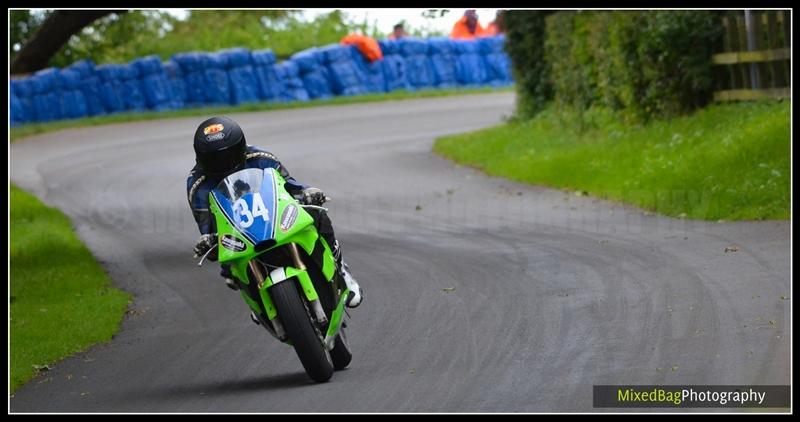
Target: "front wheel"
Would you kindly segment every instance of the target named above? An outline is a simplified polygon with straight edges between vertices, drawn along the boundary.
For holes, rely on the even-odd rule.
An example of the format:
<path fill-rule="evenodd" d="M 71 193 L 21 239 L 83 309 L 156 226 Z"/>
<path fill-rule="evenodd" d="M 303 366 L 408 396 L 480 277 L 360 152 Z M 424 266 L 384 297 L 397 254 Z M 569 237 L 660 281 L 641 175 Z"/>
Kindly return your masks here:
<path fill-rule="evenodd" d="M 269 292 L 285 330 L 294 347 L 299 358 L 308 375 L 316 382 L 324 382 L 330 379 L 334 370 L 333 363 L 330 355 L 324 346 L 321 335 L 316 327 L 312 322 L 310 314 L 293 280 L 286 280 L 271 287 Z"/>

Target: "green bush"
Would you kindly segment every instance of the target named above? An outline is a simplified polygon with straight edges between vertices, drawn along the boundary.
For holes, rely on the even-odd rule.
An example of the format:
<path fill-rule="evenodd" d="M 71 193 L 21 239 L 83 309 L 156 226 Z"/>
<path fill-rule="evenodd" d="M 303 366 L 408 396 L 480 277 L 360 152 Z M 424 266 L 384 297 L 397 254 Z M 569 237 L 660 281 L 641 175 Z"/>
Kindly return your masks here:
<path fill-rule="evenodd" d="M 529 118 L 540 112 L 552 98 L 552 90 L 549 73 L 549 67 L 544 57 L 545 16 L 553 12 L 545 11 L 509 10 L 504 16 L 504 20 L 507 27 L 505 49 L 511 59 L 513 75 L 517 86 L 517 118 Z"/>
<path fill-rule="evenodd" d="M 642 116 L 638 100 L 644 95 L 648 83 L 645 79 L 639 62 L 637 38 L 639 30 L 642 26 L 645 16 L 642 12 L 613 12 L 609 21 L 607 53 L 609 58 L 608 73 L 602 75 L 602 79 L 607 80 L 604 105 L 614 110 L 621 111 L 623 115 L 633 117 Z"/>
<path fill-rule="evenodd" d="M 545 55 L 543 59 L 548 63 L 551 74 L 555 100 L 560 105 L 571 105 L 577 108 L 586 107 L 586 99 L 582 95 L 585 91 L 583 78 L 581 74 L 581 70 L 574 66 L 572 51 L 576 41 L 573 36 L 575 25 L 574 12 L 560 12 L 547 17 L 545 21 L 546 34 L 545 43 Z"/>
<path fill-rule="evenodd" d="M 638 55 L 646 85 L 643 95 L 637 98 L 645 117 L 653 115 L 672 116 L 683 114 L 705 105 L 711 100 L 713 89 L 713 73 L 711 56 L 721 43 L 722 27 L 718 17 L 713 12 L 693 11 L 652 11 L 645 13 L 644 25 L 638 35 Z"/>
<path fill-rule="evenodd" d="M 513 62 L 521 95 L 527 101 L 545 99 L 533 89 L 542 86 L 552 87 L 552 95 L 560 109 L 568 108 L 579 115 L 592 108 L 603 107 L 614 111 L 628 120 L 646 121 L 656 117 L 669 117 L 688 113 L 708 103 L 712 95 L 714 81 L 711 56 L 719 47 L 721 39 L 721 26 L 718 12 L 700 11 L 561 11 L 546 17 L 544 37 L 510 37 L 513 32 L 525 29 L 524 25 L 514 28 L 519 22 L 512 19 L 509 23 L 508 51 Z M 532 52 L 539 52 L 533 45 L 536 41 L 544 43 L 544 55 L 537 60 L 545 60 L 531 69 Z M 539 103 L 533 108 L 527 104 L 522 113 L 529 116 L 542 109 Z M 511 53 L 523 48 L 529 56 Z M 542 77 L 548 77 L 550 81 L 541 81 Z"/>

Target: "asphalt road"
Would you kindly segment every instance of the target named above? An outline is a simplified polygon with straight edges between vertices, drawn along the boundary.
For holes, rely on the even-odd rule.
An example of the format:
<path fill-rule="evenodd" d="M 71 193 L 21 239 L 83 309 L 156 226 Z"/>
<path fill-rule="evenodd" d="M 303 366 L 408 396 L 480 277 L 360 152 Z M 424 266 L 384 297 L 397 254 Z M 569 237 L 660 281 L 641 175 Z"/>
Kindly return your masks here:
<path fill-rule="evenodd" d="M 649 215 L 636 209 L 566 192 L 504 181 L 455 164 L 430 153 L 434 137 L 495 125 L 513 111 L 513 93 L 478 95 L 231 115 L 243 126 L 249 142 L 273 151 L 299 181 L 320 187 L 333 197 L 330 214 L 347 260 L 366 291 L 364 304 L 351 312 L 349 337 L 354 354 L 352 365 L 322 385 L 310 382 L 294 352 L 252 323 L 239 294 L 226 289 L 215 264 L 197 268 L 190 252 L 198 235 L 186 201 L 185 177 L 193 164 L 191 137 L 201 118 L 185 118 L 77 129 L 42 135 L 11 146 L 11 180 L 71 216 L 77 231 L 119 286 L 137 296 L 115 340 L 63 361 L 22 388 L 10 400 L 11 412 L 488 412 L 591 411 L 594 384 L 790 384 L 790 300 L 790 250 L 789 222 L 700 222 Z"/>

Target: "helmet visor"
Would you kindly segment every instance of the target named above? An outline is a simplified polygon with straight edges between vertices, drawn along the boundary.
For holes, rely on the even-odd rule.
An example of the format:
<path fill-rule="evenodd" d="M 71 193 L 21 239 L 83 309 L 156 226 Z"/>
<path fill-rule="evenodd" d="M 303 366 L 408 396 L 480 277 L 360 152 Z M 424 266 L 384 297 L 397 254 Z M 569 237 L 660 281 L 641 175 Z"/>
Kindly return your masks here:
<path fill-rule="evenodd" d="M 205 172 L 214 175 L 225 175 L 231 172 L 245 162 L 245 144 L 241 143 L 222 150 L 197 153 L 197 160 Z"/>

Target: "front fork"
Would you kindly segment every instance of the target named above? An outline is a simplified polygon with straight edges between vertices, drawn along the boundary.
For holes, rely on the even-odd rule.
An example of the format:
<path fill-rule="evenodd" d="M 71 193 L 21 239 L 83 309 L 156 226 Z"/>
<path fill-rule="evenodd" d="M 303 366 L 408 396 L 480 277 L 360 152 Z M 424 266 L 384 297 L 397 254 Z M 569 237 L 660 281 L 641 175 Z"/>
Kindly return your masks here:
<path fill-rule="evenodd" d="M 325 314 L 313 284 L 308 275 L 307 269 L 302 261 L 295 243 L 290 243 L 288 246 L 293 262 L 296 268 L 303 272 L 298 274 L 298 277 L 308 300 L 311 305 L 317 322 L 323 324 L 328 322 L 328 318 Z M 273 284 L 276 282 L 273 278 Z M 277 269 L 272 272 L 278 271 Z"/>
<path fill-rule="evenodd" d="M 293 277 L 297 277 L 314 314 L 314 318 L 318 323 L 323 324 L 328 323 L 328 318 L 325 314 L 316 291 L 303 261 L 297 249 L 297 245 L 291 242 L 287 246 L 295 267 L 282 267 L 272 270 L 269 274 L 270 285 L 279 283 Z M 264 288 L 267 278 L 264 273 L 262 264 L 254 259 L 247 263 L 254 278 L 263 302 L 267 310 L 267 315 L 270 320 L 276 319 L 277 314 L 271 299 Z"/>
<path fill-rule="evenodd" d="M 270 301 L 264 303 L 267 310 L 269 322 L 260 324 L 265 327 L 273 336 L 282 341 L 286 340 L 287 338 L 285 331 L 281 322 L 274 311 L 274 306 Z M 265 278 L 262 265 L 257 260 L 253 259 L 247 263 L 256 282 L 258 290 L 263 301 L 265 296 L 262 291 L 265 283 Z M 275 316 L 270 316 L 269 314 L 273 314 Z M 258 318 L 261 319 L 260 315 Z"/>
<path fill-rule="evenodd" d="M 261 298 L 267 312 L 267 316 L 276 329 L 268 331 L 279 339 L 285 339 L 285 332 L 270 297 L 267 292 L 266 284 L 273 285 L 294 277 L 298 279 L 308 302 L 311 306 L 315 321 L 321 324 L 327 323 L 328 319 L 322 307 L 318 295 L 308 274 L 307 269 L 301 258 L 295 242 L 287 245 L 294 267 L 280 267 L 270 271 L 268 279 L 261 263 L 254 259 L 248 262 L 249 268 L 254 277 Z M 340 300 L 332 315 L 332 322 L 329 326 L 325 339 L 326 346 L 330 349 L 341 324 L 343 308 L 343 300 Z M 346 291 L 341 297 L 342 299 L 347 297 Z"/>
<path fill-rule="evenodd" d="M 303 285 L 304 289 L 317 317 L 317 321 L 325 324 L 328 320 L 321 306 L 320 301 L 316 296 L 316 292 L 306 270 L 306 268 L 301 259 L 295 243 L 290 243 L 288 246 L 295 266 L 303 272 L 298 274 L 298 278 Z M 343 318 L 344 304 L 350 290 L 345 289 L 331 315 L 331 322 L 323 340 L 324 345 L 330 352 L 334 347 L 334 342 L 339 332 Z M 314 294 L 316 300 L 313 300 L 308 296 L 309 290 Z M 273 273 L 277 271 L 282 269 L 275 269 Z"/>

